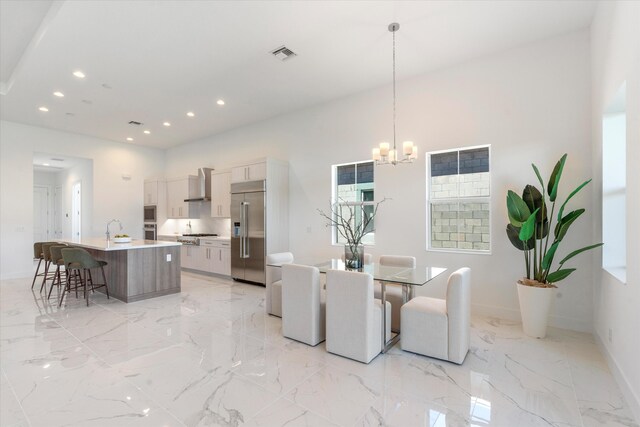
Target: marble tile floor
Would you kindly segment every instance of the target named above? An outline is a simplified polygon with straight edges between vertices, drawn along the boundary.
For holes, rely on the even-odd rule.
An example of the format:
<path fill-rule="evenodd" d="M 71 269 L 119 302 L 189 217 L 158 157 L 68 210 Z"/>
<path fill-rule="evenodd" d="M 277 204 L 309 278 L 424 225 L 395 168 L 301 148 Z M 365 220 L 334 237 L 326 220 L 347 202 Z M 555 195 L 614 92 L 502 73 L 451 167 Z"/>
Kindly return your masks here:
<path fill-rule="evenodd" d="M 525 338 L 518 323 L 477 316 L 472 319 L 472 349 L 462 366 L 404 352 L 397 347 L 366 365 L 326 353 L 324 346 L 311 347 L 281 337 L 281 320 L 264 314 L 264 288 L 227 280 L 182 273 L 183 293 L 127 304 L 94 293 L 89 308 L 82 299 L 68 298 L 61 309 L 30 289 L 30 279 L 0 281 L 0 426 L 403 426 L 451 427 L 456 426 L 556 426 L 560 427 L 637 426 L 591 335 L 552 328 L 546 340 Z"/>

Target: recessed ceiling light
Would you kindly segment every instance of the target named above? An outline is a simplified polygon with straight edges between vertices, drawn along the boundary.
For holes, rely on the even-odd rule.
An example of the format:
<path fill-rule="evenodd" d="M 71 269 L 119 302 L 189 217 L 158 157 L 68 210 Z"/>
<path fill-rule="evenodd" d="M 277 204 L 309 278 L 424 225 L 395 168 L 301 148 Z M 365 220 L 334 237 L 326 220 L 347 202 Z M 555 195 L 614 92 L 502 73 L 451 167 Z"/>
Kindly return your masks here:
<path fill-rule="evenodd" d="M 218 99 L 216 103 L 221 106 L 224 105 L 225 105 L 225 101 L 221 99 Z"/>
<path fill-rule="evenodd" d="M 152 133 L 148 130 L 144 130 L 143 133 L 148 135 L 148 134 Z"/>
<path fill-rule="evenodd" d="M 133 138 L 131 137 L 127 137 L 126 140 L 129 141 L 133 141 Z"/>
<path fill-rule="evenodd" d="M 171 123 L 167 122 L 163 122 L 163 125 L 167 127 L 171 126 Z"/>
<path fill-rule="evenodd" d="M 195 115 L 194 113 L 190 111 L 191 112 L 187 112 L 187 116 L 190 117 L 194 117 Z"/>
<path fill-rule="evenodd" d="M 81 79 L 85 78 L 85 74 L 81 71 L 79 70 L 75 71 L 73 73 L 74 76 Z"/>
<path fill-rule="evenodd" d="M 44 106 L 40 106 L 42 107 L 39 107 L 39 110 L 43 112 L 47 112 L 50 110 L 46 107 Z"/>
<path fill-rule="evenodd" d="M 59 97 L 64 97 L 64 94 L 62 92 L 58 91 L 57 91 L 53 93 L 54 96 Z"/>
<path fill-rule="evenodd" d="M 42 166 L 50 166 L 50 164 L 48 163 L 43 163 Z"/>

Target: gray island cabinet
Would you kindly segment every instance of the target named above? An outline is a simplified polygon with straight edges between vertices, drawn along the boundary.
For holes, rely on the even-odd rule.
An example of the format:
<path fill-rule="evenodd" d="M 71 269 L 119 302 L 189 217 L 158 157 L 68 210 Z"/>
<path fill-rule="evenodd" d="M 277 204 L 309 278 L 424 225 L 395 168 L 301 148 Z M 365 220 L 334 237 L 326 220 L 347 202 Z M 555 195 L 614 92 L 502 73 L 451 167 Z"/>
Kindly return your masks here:
<path fill-rule="evenodd" d="M 105 272 L 110 295 L 127 303 L 174 293 L 179 293 L 181 289 L 180 243 L 174 242 L 147 240 L 134 240 L 129 243 L 116 243 L 99 238 L 89 238 L 78 240 L 61 240 L 65 243 L 85 249 L 96 259 L 106 261 Z M 99 272 L 93 272 L 93 278 L 101 280 Z M 104 293 L 104 287 L 99 290 Z"/>

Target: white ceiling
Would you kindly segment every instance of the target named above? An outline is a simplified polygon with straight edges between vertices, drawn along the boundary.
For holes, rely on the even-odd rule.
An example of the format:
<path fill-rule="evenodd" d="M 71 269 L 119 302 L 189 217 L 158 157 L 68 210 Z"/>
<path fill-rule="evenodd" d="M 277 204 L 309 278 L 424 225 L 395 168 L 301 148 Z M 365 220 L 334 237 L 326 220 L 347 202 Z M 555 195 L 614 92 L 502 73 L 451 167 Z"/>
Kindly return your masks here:
<path fill-rule="evenodd" d="M 397 35 L 397 66 L 398 80 L 526 43 L 589 26 L 596 6 L 593 1 L 537 1 L 198 1 L 76 1 L 54 2 L 52 8 L 25 6 L 31 2 L 0 1 L 2 85 L 9 91 L 0 97 L 1 119 L 79 133 L 125 143 L 125 137 L 134 137 L 134 143 L 166 148 L 281 114 L 391 83 L 391 36 L 386 25 L 397 20 L 401 27 Z M 21 32 L 31 32 L 32 42 L 25 44 L 24 34 L 5 41 L 5 22 L 28 22 Z M 299 55 L 281 63 L 268 52 L 284 44 Z M 82 81 L 71 74 L 79 68 L 88 76 Z M 131 119 L 145 123 L 137 129 L 127 124 Z M 51 94 L 59 89 L 66 97 L 57 98 Z M 227 101 L 223 108 L 215 104 L 220 97 Z M 46 114 L 37 110 L 41 105 L 50 108 Z M 186 111 L 195 111 L 195 118 L 186 117 Z M 151 135 L 143 135 L 142 129 L 151 129 Z M 172 127 L 161 126 L 164 121 L 172 122 Z M 20 61 L 14 52 L 22 50 Z M 39 28 L 32 23 L 41 20 Z"/>

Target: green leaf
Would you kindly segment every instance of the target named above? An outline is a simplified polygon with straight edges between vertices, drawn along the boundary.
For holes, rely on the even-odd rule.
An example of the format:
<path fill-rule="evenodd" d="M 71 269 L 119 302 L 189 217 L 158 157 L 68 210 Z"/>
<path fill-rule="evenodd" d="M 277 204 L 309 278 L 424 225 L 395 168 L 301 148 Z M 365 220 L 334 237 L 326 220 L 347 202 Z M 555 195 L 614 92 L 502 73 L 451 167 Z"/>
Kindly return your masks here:
<path fill-rule="evenodd" d="M 570 268 L 572 269 L 566 269 L 558 270 L 554 272 L 549 274 L 547 277 L 547 282 L 550 283 L 556 283 L 564 279 L 577 269 L 574 268 Z"/>
<path fill-rule="evenodd" d="M 583 252 L 602 246 L 605 243 L 599 243 L 597 244 L 591 245 L 574 251 L 572 252 L 563 259 L 560 262 L 561 267 L 565 262 L 577 255 Z"/>
<path fill-rule="evenodd" d="M 563 169 L 567 156 L 565 153 L 561 158 L 556 164 L 552 173 L 548 184 L 547 189 L 551 203 L 555 201 L 557 196 L 557 192 L 559 184 Z"/>
<path fill-rule="evenodd" d="M 536 209 L 523 224 L 520 231 L 519 235 L 519 239 L 524 242 L 530 240 L 533 236 L 535 228 L 535 220 L 538 209 Z"/>
<path fill-rule="evenodd" d="M 548 270 L 550 267 L 554 256 L 560 242 L 558 241 L 557 241 L 553 243 L 544 256 L 542 263 L 542 266 L 544 270 Z"/>
<path fill-rule="evenodd" d="M 582 208 L 571 212 L 564 217 L 558 222 L 554 231 L 555 240 L 560 241 L 564 238 L 571 224 L 581 215 L 586 211 Z"/>
<path fill-rule="evenodd" d="M 522 198 L 525 202 L 530 211 L 540 208 L 536 219 L 538 227 L 539 227 L 543 224 L 541 223 L 547 219 L 547 211 L 543 196 L 541 192 L 534 186 L 530 185 L 526 185 L 523 191 Z"/>
<path fill-rule="evenodd" d="M 544 193 L 545 189 L 544 183 L 540 173 L 536 165 L 532 163 L 532 167 L 540 183 L 542 190 L 543 194 Z"/>
<path fill-rule="evenodd" d="M 526 242 L 521 241 L 519 238 L 520 228 L 516 227 L 511 224 L 507 224 L 506 229 L 506 233 L 509 239 L 513 246 L 522 251 L 528 250 L 533 248 L 534 242 L 533 238 Z"/>
<path fill-rule="evenodd" d="M 521 227 L 524 222 L 528 219 L 531 213 L 526 204 L 519 195 L 509 189 L 506 201 L 510 223 L 516 227 Z"/>
<path fill-rule="evenodd" d="M 570 194 L 562 205 L 558 213 L 558 222 L 562 217 L 562 215 L 565 207 L 569 200 L 576 194 L 584 187 L 593 180 L 589 179 L 583 183 L 579 186 L 573 191 Z"/>
<path fill-rule="evenodd" d="M 545 219 L 543 223 L 542 224 L 538 223 L 537 222 L 536 233 L 536 239 L 540 240 L 545 238 L 548 234 L 549 230 L 549 222 Z"/>

